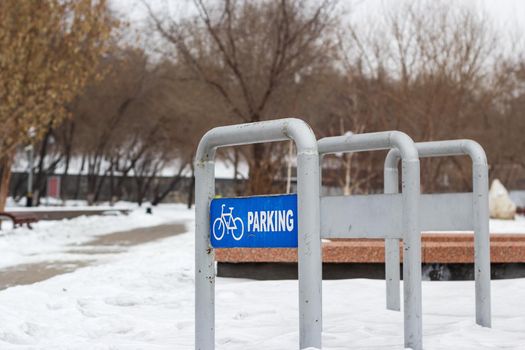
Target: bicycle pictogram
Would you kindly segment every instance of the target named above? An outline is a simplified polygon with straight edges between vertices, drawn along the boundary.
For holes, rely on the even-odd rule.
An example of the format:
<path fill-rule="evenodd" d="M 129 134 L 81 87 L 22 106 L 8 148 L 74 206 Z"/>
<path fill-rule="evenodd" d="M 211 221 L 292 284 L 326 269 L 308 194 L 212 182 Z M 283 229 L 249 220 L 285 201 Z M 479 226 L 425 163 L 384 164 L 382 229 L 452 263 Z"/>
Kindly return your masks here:
<path fill-rule="evenodd" d="M 212 230 L 214 238 L 219 241 L 223 238 L 226 232 L 232 235 L 233 238 L 237 241 L 241 239 L 244 233 L 244 226 L 243 222 L 240 217 L 234 217 L 233 214 L 234 207 L 229 207 L 230 211 L 225 213 L 224 209 L 226 204 L 222 204 L 221 209 L 221 216 L 215 219 L 213 223 Z"/>

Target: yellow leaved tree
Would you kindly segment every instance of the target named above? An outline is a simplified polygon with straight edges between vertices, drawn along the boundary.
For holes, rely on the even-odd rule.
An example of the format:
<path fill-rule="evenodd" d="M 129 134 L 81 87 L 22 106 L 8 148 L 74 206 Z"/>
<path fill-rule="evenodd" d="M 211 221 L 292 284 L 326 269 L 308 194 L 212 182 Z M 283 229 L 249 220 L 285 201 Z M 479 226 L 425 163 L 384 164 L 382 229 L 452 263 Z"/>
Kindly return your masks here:
<path fill-rule="evenodd" d="M 49 126 L 59 123 L 67 116 L 66 106 L 97 73 L 97 64 L 111 45 L 111 34 L 118 25 L 118 21 L 111 15 L 106 0 L 1 0 L 0 5 L 0 189 L 0 211 L 4 209 L 7 197 L 12 163 L 17 147 L 26 143 L 38 140 Z M 31 141 L 30 130 L 34 130 L 36 135 Z"/>

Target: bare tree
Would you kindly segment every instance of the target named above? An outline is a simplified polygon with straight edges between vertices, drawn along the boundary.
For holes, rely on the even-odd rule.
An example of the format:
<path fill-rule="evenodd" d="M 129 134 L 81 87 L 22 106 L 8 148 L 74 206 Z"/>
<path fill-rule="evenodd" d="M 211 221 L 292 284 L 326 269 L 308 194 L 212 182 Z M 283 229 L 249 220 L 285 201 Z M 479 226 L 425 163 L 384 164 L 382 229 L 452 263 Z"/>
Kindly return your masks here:
<path fill-rule="evenodd" d="M 360 74 L 362 78 L 374 84 L 378 89 L 370 90 L 370 86 L 365 87 L 368 97 L 360 96 L 358 103 L 368 105 L 378 116 L 381 129 L 402 129 L 418 141 L 474 136 L 484 129 L 483 117 L 496 106 L 505 89 L 504 84 L 494 84 L 493 79 L 496 75 L 496 67 L 503 55 L 503 50 L 498 46 L 497 33 L 484 18 L 468 8 L 444 2 L 423 1 L 416 3 L 406 3 L 389 12 L 385 12 L 380 25 L 367 32 L 365 28 L 351 25 L 346 36 L 350 64 L 347 75 Z M 469 186 L 470 170 L 466 163 L 453 159 L 439 159 L 422 161 L 423 185 L 425 190 L 433 191 L 442 184 L 444 170 L 450 171 L 451 167 L 460 175 L 456 177 L 457 186 L 464 187 Z"/>
<path fill-rule="evenodd" d="M 64 106 L 75 97 L 95 74 L 97 63 L 111 45 L 111 35 L 113 28 L 119 24 L 112 16 L 105 0 L 93 2 L 89 0 L 67 1 L 50 0 L 46 1 L 28 1 L 6 0 L 0 2 L 0 117 L 2 125 L 0 133 L 0 210 L 4 210 L 11 174 L 11 167 L 18 146 L 28 142 L 35 142 L 34 135 L 39 140 L 46 134 L 50 124 L 56 124 L 68 116 Z"/>
<path fill-rule="evenodd" d="M 297 78 L 308 74 L 317 65 L 325 62 L 333 51 L 333 42 L 330 35 L 335 22 L 334 1 L 324 0 L 317 4 L 295 0 L 267 1 L 246 1 L 224 0 L 217 3 L 207 3 L 203 0 L 195 0 L 194 4 L 199 13 L 195 17 L 181 19 L 161 17 L 150 9 L 150 16 L 157 32 L 174 47 L 173 57 L 184 62 L 188 67 L 189 79 L 196 79 L 222 99 L 231 117 L 230 122 L 255 122 L 276 117 L 291 109 L 282 105 L 290 102 L 289 96 L 293 96 Z M 250 193 L 271 192 L 273 182 L 281 165 L 281 156 L 272 157 L 270 150 L 275 153 L 277 146 L 254 145 L 242 150 L 250 168 Z"/>

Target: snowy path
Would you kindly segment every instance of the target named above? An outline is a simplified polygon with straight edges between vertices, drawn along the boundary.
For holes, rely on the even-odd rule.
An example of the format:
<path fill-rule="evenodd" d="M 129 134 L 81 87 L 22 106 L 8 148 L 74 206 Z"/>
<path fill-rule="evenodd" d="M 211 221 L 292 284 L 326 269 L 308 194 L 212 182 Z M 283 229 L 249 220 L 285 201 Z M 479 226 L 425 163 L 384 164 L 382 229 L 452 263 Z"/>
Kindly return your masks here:
<path fill-rule="evenodd" d="M 66 246 L 63 252 L 64 260 L 46 260 L 38 262 L 21 264 L 5 268 L 0 270 L 0 290 L 13 286 L 31 284 L 45 280 L 61 274 L 72 272 L 79 268 L 99 263 L 103 261 L 107 262 L 108 255 L 118 254 L 124 252 L 126 247 L 143 244 L 185 232 L 185 226 L 182 224 L 165 224 L 163 225 L 116 232 L 98 236 L 94 240 L 78 245 Z M 69 256 L 69 260 L 65 259 Z"/>
<path fill-rule="evenodd" d="M 87 250 L 83 245 L 101 236 L 120 231 L 124 231 L 160 225 L 192 219 L 194 214 L 183 205 L 165 205 L 154 209 L 154 215 L 147 215 L 144 208 L 137 208 L 128 215 L 86 216 L 69 220 L 49 221 L 41 221 L 34 225 L 34 231 L 27 228 L 5 229 L 0 231 L 0 269 L 15 265 L 39 263 L 46 261 L 67 261 L 86 258 L 81 250 Z M 106 252 L 111 253 L 112 247 L 105 247 Z M 75 249 L 79 256 L 74 257 Z"/>
<path fill-rule="evenodd" d="M 168 217 L 172 220 L 187 220 L 188 233 L 132 247 L 95 266 L 90 266 L 31 285 L 15 287 L 0 291 L 0 349 L 102 349 L 106 350 L 151 349 L 193 349 L 193 286 L 193 224 L 191 213 L 181 211 Z M 473 282 L 423 282 L 424 349 L 525 349 L 525 279 L 493 281 L 493 329 L 476 327 L 474 320 Z M 297 349 L 298 330 L 297 313 L 297 281 L 255 281 L 217 278 L 217 350 L 278 350 Z M 323 285 L 324 319 L 323 349 L 402 349 L 402 313 L 385 310 L 384 280 L 351 280 L 325 281 Z"/>

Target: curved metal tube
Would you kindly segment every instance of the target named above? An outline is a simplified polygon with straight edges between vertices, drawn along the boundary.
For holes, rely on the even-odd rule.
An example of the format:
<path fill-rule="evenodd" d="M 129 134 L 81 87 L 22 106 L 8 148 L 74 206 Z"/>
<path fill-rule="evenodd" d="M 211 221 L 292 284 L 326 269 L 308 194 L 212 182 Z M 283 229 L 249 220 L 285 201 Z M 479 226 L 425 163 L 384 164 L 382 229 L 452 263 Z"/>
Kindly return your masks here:
<path fill-rule="evenodd" d="M 414 143 L 420 157 L 430 157 L 453 156 L 468 155 L 474 164 L 487 165 L 487 160 L 485 152 L 481 145 L 475 141 L 467 139 L 461 139 L 459 140 L 434 141 Z M 400 152 L 396 149 L 390 150 L 385 159 L 385 168 L 394 168 L 397 170 L 398 163 L 401 158 Z"/>
<path fill-rule="evenodd" d="M 208 131 L 202 138 L 197 149 L 195 163 L 196 193 L 195 201 L 196 211 L 196 227 L 195 250 L 196 263 L 195 276 L 195 349 L 208 350 L 214 349 L 215 333 L 214 297 L 215 291 L 215 272 L 214 251 L 210 244 L 209 229 L 209 204 L 215 193 L 214 168 L 215 150 L 220 147 L 289 140 L 293 140 L 297 145 L 298 227 L 299 316 L 300 320 L 300 348 L 316 347 L 321 349 L 322 313 L 321 284 L 322 280 L 321 269 L 322 265 L 321 254 L 319 194 L 319 159 L 315 135 L 309 126 L 302 120 L 291 118 L 219 127 Z"/>
<path fill-rule="evenodd" d="M 475 247 L 475 265 L 476 315 L 476 323 L 485 327 L 491 327 L 490 252 L 489 216 L 488 199 L 488 171 L 487 158 L 485 152 L 479 143 L 466 139 L 455 140 L 422 142 L 415 144 L 420 157 L 458 156 L 467 155 L 471 158 L 473 166 L 473 216 Z M 392 309 L 399 309 L 399 257 L 396 253 L 399 245 L 399 240 L 393 239 L 385 242 L 386 269 L 390 276 L 387 280 L 387 308 Z M 385 193 L 397 193 L 398 179 L 398 163 L 402 155 L 397 149 L 392 149 L 387 155 L 384 166 Z"/>
<path fill-rule="evenodd" d="M 393 148 L 399 149 L 403 160 L 419 160 L 417 151 L 411 138 L 405 133 L 398 131 L 387 131 L 362 134 L 355 134 L 321 138 L 318 142 L 318 150 L 320 155 L 343 152 L 353 152 L 392 149 Z"/>
<path fill-rule="evenodd" d="M 208 131 L 201 139 L 196 152 L 195 165 L 200 162 L 211 161 L 214 159 L 215 151 L 218 147 L 222 147 L 291 140 L 295 142 L 297 149 L 297 154 L 312 154 L 317 153 L 317 145 L 315 136 L 311 128 L 302 120 L 295 118 L 286 118 L 282 119 L 235 125 L 217 127 Z"/>
<path fill-rule="evenodd" d="M 402 159 L 403 171 L 406 175 L 403 184 L 403 195 L 404 259 L 403 269 L 404 277 L 404 338 L 405 347 L 417 350 L 422 349 L 422 318 L 421 265 L 421 236 L 419 224 L 420 169 L 418 153 L 413 141 L 407 134 L 397 131 L 387 131 L 364 134 L 355 134 L 323 138 L 318 141 L 318 147 L 320 156 L 331 153 L 379 150 L 395 148 L 399 150 Z"/>

